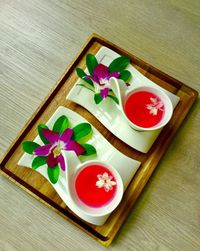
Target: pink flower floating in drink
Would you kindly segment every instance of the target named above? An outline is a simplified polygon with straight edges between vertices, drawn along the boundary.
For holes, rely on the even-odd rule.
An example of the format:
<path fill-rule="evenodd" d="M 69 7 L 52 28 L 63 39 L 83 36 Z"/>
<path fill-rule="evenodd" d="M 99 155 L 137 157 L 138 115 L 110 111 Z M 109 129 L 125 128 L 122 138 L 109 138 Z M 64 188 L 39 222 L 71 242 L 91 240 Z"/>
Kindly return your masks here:
<path fill-rule="evenodd" d="M 150 114 L 154 115 L 155 117 L 158 113 L 158 111 L 162 111 L 163 113 L 164 109 L 164 105 L 162 101 L 158 98 L 154 97 L 156 98 L 150 97 L 150 99 L 151 103 L 146 105 L 146 108 L 149 110 Z"/>
<path fill-rule="evenodd" d="M 47 166 L 47 173 L 50 181 L 54 184 L 59 180 L 60 170 L 65 171 L 67 167 L 65 163 L 64 158 L 62 154 L 62 150 L 69 151 L 74 151 L 77 156 L 90 156 L 96 154 L 96 149 L 91 145 L 86 143 L 92 135 L 92 126 L 88 123 L 81 123 L 72 128 L 71 128 L 67 117 L 63 115 L 56 120 L 53 126 L 53 128 L 51 131 L 45 124 L 40 124 L 38 127 L 38 133 L 43 145 L 40 145 L 35 142 L 29 141 L 23 141 L 22 146 L 23 150 L 27 153 L 33 155 L 32 168 L 36 169 L 46 164 Z"/>
<path fill-rule="evenodd" d="M 96 186 L 99 188 L 105 188 L 103 189 L 107 192 L 113 189 L 113 186 L 117 185 L 115 184 L 117 183 L 113 180 L 113 176 L 107 174 L 109 173 L 105 172 L 103 174 L 99 174 L 97 175 L 98 181 L 96 182 Z"/>
<path fill-rule="evenodd" d="M 118 99 L 114 94 L 112 91 L 109 80 L 113 77 L 118 78 L 124 80 L 125 84 L 131 78 L 131 74 L 129 71 L 124 69 L 128 66 L 130 62 L 130 58 L 129 58 L 125 56 L 121 56 L 112 61 L 109 66 L 99 63 L 93 54 L 88 54 L 86 57 L 86 64 L 89 74 L 87 74 L 81 69 L 80 68 L 76 68 L 77 75 L 85 82 L 79 84 L 77 84 L 86 88 L 94 93 L 94 100 L 96 104 L 100 103 L 108 97 L 118 104 L 119 103 Z"/>

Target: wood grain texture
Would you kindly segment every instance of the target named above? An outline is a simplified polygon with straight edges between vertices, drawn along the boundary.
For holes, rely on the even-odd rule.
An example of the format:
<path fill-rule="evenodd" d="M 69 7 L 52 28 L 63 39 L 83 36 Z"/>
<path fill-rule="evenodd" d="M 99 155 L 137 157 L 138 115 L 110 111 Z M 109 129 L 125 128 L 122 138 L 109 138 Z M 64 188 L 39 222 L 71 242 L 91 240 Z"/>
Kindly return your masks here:
<path fill-rule="evenodd" d="M 110 245 L 126 218 L 153 172 L 162 156 L 168 148 L 169 144 L 173 139 L 176 132 L 179 128 L 185 117 L 190 110 L 197 97 L 197 92 L 189 87 L 167 75 L 154 67 L 151 66 L 129 53 L 97 35 L 92 35 L 77 57 L 73 61 L 70 66 L 65 71 L 65 73 L 45 99 L 22 131 L 12 145 L 3 158 L 0 167 L 3 174 L 26 191 L 72 222 L 104 245 Z M 86 223 L 80 219 L 69 210 L 47 180 L 37 173 L 32 170 L 16 165 L 23 154 L 21 147 L 22 141 L 26 140 L 30 141 L 36 137 L 38 124 L 46 124 L 47 120 L 53 115 L 58 106 L 64 106 L 78 113 L 98 129 L 101 134 L 120 151 L 129 156 L 141 162 L 141 166 L 127 188 L 120 204 L 116 210 L 111 215 L 103 226 L 96 226 Z M 147 154 L 142 154 L 123 143 L 110 132 L 87 111 L 78 105 L 66 99 L 66 97 L 76 82 L 78 78 L 74 69 L 77 67 L 86 68 L 85 62 L 86 54 L 90 53 L 95 54 L 103 45 L 120 54 L 129 56 L 134 67 L 154 81 L 166 89 L 171 91 L 181 98 L 168 125 L 164 128 L 154 144 Z"/>
<path fill-rule="evenodd" d="M 199 90 L 200 42 L 200 24 L 199 1 L 170 1 L 134 1 L 124 1 L 122 6 L 119 1 L 9 1 L 2 0 L 0 4 L 0 59 L 1 88 L 0 97 L 0 155 L 4 152 L 28 119 L 38 106 L 60 76 L 66 66 L 73 58 L 89 34 L 95 31 L 158 68 L 196 89 Z M 200 179 L 199 174 L 199 150 L 200 136 L 198 129 L 200 120 L 199 109 L 199 102 L 197 102 L 152 178 L 110 249 L 115 250 L 199 250 L 200 246 L 199 241 L 200 233 L 199 229 L 200 203 L 198 192 Z M 1 218 L 0 249 L 5 250 L 87 250 L 91 248 L 98 250 L 105 250 L 84 233 L 42 205 L 2 177 L 0 177 L 1 184 L 0 207 Z"/>

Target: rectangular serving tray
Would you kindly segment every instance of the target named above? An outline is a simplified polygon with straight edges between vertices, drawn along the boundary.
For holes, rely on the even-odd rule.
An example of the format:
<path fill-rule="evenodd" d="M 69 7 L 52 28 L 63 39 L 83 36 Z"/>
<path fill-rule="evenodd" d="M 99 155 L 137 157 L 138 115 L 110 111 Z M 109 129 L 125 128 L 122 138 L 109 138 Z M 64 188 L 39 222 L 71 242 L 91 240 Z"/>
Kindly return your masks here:
<path fill-rule="evenodd" d="M 0 169 L 1 173 L 23 189 L 55 211 L 73 223 L 93 237 L 101 243 L 106 246 L 110 245 L 115 236 L 126 219 L 129 213 L 161 158 L 166 151 L 176 132 L 184 120 L 190 110 L 198 95 L 197 91 L 171 77 L 126 51 L 94 33 L 88 40 L 70 66 L 66 70 L 63 75 L 19 134 L 17 138 L 10 147 L 2 158 L 0 165 Z M 126 155 L 137 160 L 141 161 L 141 165 L 136 174 L 130 183 L 125 193 L 122 201 L 118 207 L 110 216 L 103 226 L 96 226 L 86 223 L 69 210 L 47 180 L 36 172 L 30 169 L 18 166 L 17 164 L 23 153 L 21 147 L 21 142 L 25 140 L 33 140 L 37 134 L 37 124 L 46 123 L 59 106 L 64 106 L 78 113 L 89 121 L 89 123 L 93 124 L 111 144 Z M 174 111 L 173 116 L 168 125 L 164 128 L 151 148 L 146 154 L 138 152 L 124 143 L 116 137 L 109 131 L 90 113 L 80 106 L 66 99 L 69 92 L 76 82 L 78 78 L 75 71 L 75 67 L 85 68 L 85 57 L 87 53 L 91 53 L 95 54 L 103 45 L 122 55 L 125 55 L 131 58 L 131 64 L 144 75 L 148 78 L 164 88 L 180 97 L 180 101 Z"/>

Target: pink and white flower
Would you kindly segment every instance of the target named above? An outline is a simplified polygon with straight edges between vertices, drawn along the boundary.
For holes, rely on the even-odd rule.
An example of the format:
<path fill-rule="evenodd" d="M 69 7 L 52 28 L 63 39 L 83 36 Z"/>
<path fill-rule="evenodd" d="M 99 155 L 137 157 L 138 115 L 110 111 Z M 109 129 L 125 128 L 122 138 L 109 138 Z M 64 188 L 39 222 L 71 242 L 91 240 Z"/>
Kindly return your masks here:
<path fill-rule="evenodd" d="M 146 105 L 146 107 L 149 111 L 150 109 L 150 114 L 153 114 L 151 115 L 156 116 L 158 112 L 158 110 L 163 111 L 164 105 L 162 101 L 156 98 L 151 97 L 150 99 L 151 103 Z"/>
<path fill-rule="evenodd" d="M 114 72 L 110 73 L 108 67 L 102 64 L 98 64 L 94 69 L 94 74 L 93 76 L 89 75 L 87 75 L 83 78 L 88 78 L 92 80 L 95 84 L 95 91 L 96 93 L 100 93 L 101 97 L 104 99 L 107 97 L 110 89 L 110 85 L 109 81 L 111 77 L 119 78 L 120 74 L 120 72 Z"/>
<path fill-rule="evenodd" d="M 109 176 L 107 172 L 104 172 L 102 176 L 102 174 L 98 174 L 97 176 L 98 180 L 96 183 L 96 186 L 99 188 L 105 188 L 103 189 L 107 192 L 113 189 L 113 185 L 114 187 L 116 184 L 116 183 L 113 179 L 112 181 L 113 177 L 111 176 Z"/>
<path fill-rule="evenodd" d="M 35 156 L 47 156 L 47 163 L 48 167 L 53 167 L 57 165 L 58 164 L 60 164 L 61 169 L 64 171 L 66 167 L 65 168 L 65 163 L 64 158 L 61 153 L 62 150 L 73 151 L 75 152 L 77 156 L 85 152 L 85 149 L 78 143 L 74 140 L 72 139 L 73 131 L 72 129 L 68 128 L 60 135 L 56 132 L 52 131 L 48 129 L 42 129 L 42 132 L 44 136 L 50 143 L 46 145 L 37 147 L 34 151 Z"/>

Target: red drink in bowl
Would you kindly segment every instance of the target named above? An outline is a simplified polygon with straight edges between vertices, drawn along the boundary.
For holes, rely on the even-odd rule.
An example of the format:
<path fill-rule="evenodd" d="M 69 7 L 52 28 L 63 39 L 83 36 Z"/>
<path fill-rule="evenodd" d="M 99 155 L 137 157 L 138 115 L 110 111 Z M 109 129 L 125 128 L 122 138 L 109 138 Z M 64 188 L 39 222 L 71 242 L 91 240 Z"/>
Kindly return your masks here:
<path fill-rule="evenodd" d="M 79 199 L 85 204 L 90 207 L 95 207 L 95 208 L 104 206 L 111 202 L 114 197 L 115 197 L 117 189 L 117 183 L 115 178 L 111 171 L 106 167 L 102 165 L 93 163 L 85 167 L 79 171 L 76 177 L 75 184 L 76 193 L 77 193 Z"/>
<path fill-rule="evenodd" d="M 126 101 L 125 100 L 124 109 L 125 113 L 129 120 L 136 125 L 141 127 L 146 128 L 152 127 L 158 124 L 162 119 L 164 115 L 165 109 L 164 104 L 160 98 L 155 94 L 148 91 L 143 90 L 143 91 L 134 92 L 133 94 L 129 95 Z"/>
<path fill-rule="evenodd" d="M 148 85 L 142 85 L 142 82 L 140 87 L 134 86 L 134 83 L 129 89 L 125 89 L 123 86 L 124 81 L 115 78 L 111 78 L 110 82 L 112 90 L 118 99 L 119 103 L 118 107 L 121 111 L 128 124 L 134 129 L 138 131 L 148 131 L 160 129 L 166 125 L 172 117 L 173 111 L 173 105 L 171 100 L 169 96 L 171 94 L 168 92 L 163 90 L 159 86 L 155 87 Z"/>

